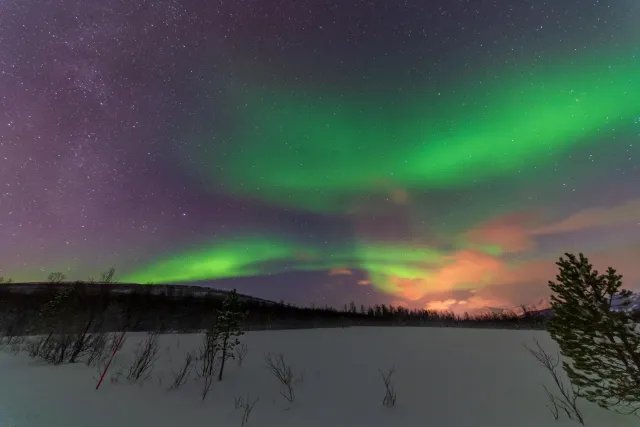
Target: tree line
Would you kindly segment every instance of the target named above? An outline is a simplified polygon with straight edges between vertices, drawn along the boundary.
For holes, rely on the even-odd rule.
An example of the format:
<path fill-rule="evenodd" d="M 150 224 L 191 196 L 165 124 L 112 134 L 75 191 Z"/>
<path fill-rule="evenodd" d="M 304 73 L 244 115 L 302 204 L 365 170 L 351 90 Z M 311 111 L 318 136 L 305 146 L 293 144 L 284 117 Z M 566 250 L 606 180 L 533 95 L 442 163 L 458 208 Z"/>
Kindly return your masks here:
<path fill-rule="evenodd" d="M 223 302 L 226 292 L 213 289 L 171 285 L 141 285 L 106 282 L 65 282 L 62 274 L 51 274 L 47 283 L 0 285 L 0 328 L 21 330 L 29 334 L 41 333 L 60 313 L 43 314 L 42 308 L 58 297 L 63 291 L 69 294 L 66 312 L 87 317 L 100 319 L 100 327 L 108 331 L 117 331 L 126 325 L 131 331 L 148 331 L 152 330 L 186 332 L 200 331 L 209 327 L 210 318 L 223 309 Z M 328 306 L 320 307 L 303 307 L 281 302 L 268 301 L 239 294 L 243 307 L 242 327 L 247 330 L 315 328 L 359 326 L 424 326 L 509 328 L 540 329 L 544 327 L 545 316 L 541 313 L 524 309 L 524 314 L 510 311 L 457 315 L 451 312 L 417 309 L 381 304 L 371 306 L 357 305 L 353 302 L 340 309 Z"/>

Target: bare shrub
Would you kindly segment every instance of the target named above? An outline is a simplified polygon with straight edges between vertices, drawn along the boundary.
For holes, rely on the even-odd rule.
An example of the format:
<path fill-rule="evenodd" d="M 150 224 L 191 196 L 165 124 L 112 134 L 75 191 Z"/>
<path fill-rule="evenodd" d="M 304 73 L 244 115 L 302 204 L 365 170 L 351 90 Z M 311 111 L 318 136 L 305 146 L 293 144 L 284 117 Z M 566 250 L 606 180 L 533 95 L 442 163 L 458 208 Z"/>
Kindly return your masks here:
<path fill-rule="evenodd" d="M 68 363 L 74 363 L 81 357 L 95 349 L 95 348 L 92 349 L 93 344 L 95 344 L 94 339 L 96 339 L 95 334 L 89 333 L 93 320 L 89 318 L 85 323 L 82 329 L 72 334 L 70 338 L 72 342 L 68 357 Z"/>
<path fill-rule="evenodd" d="M 291 365 L 287 365 L 284 359 L 284 355 L 281 353 L 275 354 L 269 353 L 264 357 L 271 374 L 276 377 L 280 383 L 280 393 L 288 402 L 293 403 L 295 399 L 294 386 L 293 388 L 294 376 Z"/>
<path fill-rule="evenodd" d="M 24 349 L 27 341 L 26 337 L 22 336 L 14 336 L 12 337 L 6 337 L 6 341 L 2 343 L 7 347 L 9 353 L 13 355 L 17 355 L 21 353 Z"/>
<path fill-rule="evenodd" d="M 128 338 L 126 335 L 114 333 L 109 335 L 107 342 L 107 348 L 109 353 L 113 353 L 116 349 L 116 348 L 121 349 L 126 342 Z"/>
<path fill-rule="evenodd" d="M 52 334 L 42 336 L 38 336 L 28 340 L 25 344 L 24 349 L 26 350 L 27 354 L 30 359 L 36 359 L 40 354 L 41 349 L 46 343 Z"/>
<path fill-rule="evenodd" d="M 243 414 L 241 424 L 243 426 L 248 422 L 249 418 L 254 406 L 259 400 L 259 398 L 254 399 L 256 400 L 251 401 L 248 393 L 246 398 L 239 396 L 234 399 L 234 407 L 236 410 L 243 409 Z"/>
<path fill-rule="evenodd" d="M 184 362 L 181 367 L 177 372 L 173 370 L 173 380 L 171 385 L 167 390 L 174 390 L 179 388 L 186 383 L 191 373 L 193 366 L 193 357 L 191 353 L 187 353 Z"/>
<path fill-rule="evenodd" d="M 56 365 L 64 363 L 75 363 L 82 357 L 87 356 L 86 362 L 90 365 L 98 358 L 101 357 L 105 349 L 105 342 L 104 333 L 99 333 L 89 334 L 86 329 L 78 333 L 62 334 L 55 334 L 51 333 L 45 336 L 41 336 L 28 344 L 27 349 L 30 358 L 39 358 L 48 363 Z"/>
<path fill-rule="evenodd" d="M 248 352 L 248 348 L 246 344 L 242 343 L 240 343 L 234 349 L 236 361 L 237 361 L 238 367 L 242 367 L 243 361 L 246 356 Z"/>
<path fill-rule="evenodd" d="M 47 281 L 50 283 L 61 283 L 66 280 L 66 276 L 64 273 L 60 272 L 51 272 L 47 277 Z"/>
<path fill-rule="evenodd" d="M 567 385 L 559 375 L 558 368 L 560 361 L 560 356 L 554 356 L 547 353 L 542 347 L 538 341 L 534 339 L 537 349 L 533 349 L 525 345 L 525 347 L 529 352 L 538 362 L 543 367 L 549 372 L 561 396 L 553 395 L 543 383 L 543 387 L 548 397 L 549 401 L 548 408 L 557 421 L 561 412 L 565 413 L 568 418 L 576 421 L 585 426 L 584 419 L 577 405 L 577 400 L 580 395 L 580 389 L 574 386 L 571 382 Z"/>
<path fill-rule="evenodd" d="M 89 366 L 93 366 L 97 363 L 105 359 L 109 354 L 108 342 L 111 340 L 111 336 L 116 334 L 110 334 L 105 332 L 93 333 L 87 344 L 87 353 L 86 364 Z"/>
<path fill-rule="evenodd" d="M 234 409 L 239 409 L 243 406 L 244 402 L 244 398 L 242 396 L 238 396 L 234 398 Z"/>
<path fill-rule="evenodd" d="M 133 358 L 128 367 L 127 380 L 132 383 L 140 381 L 146 381 L 151 378 L 153 367 L 158 358 L 158 340 L 159 334 L 156 332 L 150 332 L 147 338 L 139 344 Z"/>
<path fill-rule="evenodd" d="M 1 328 L 0 332 L 0 336 L 4 337 L 4 345 L 11 345 L 11 340 L 17 337 L 25 335 L 25 332 L 27 328 L 28 320 L 28 311 L 16 309 L 9 309 L 1 320 L 0 324 Z"/>
<path fill-rule="evenodd" d="M 395 407 L 397 397 L 395 389 L 395 385 L 392 377 L 395 372 L 395 367 L 393 367 L 386 372 L 386 373 L 379 369 L 380 374 L 381 374 L 385 389 L 385 395 L 382 402 L 384 406 L 389 407 Z"/>
<path fill-rule="evenodd" d="M 72 347 L 75 341 L 74 336 L 70 334 L 52 334 L 46 337 L 38 349 L 39 353 L 37 356 L 46 362 L 55 365 L 60 365 L 66 361 L 73 347 Z"/>
<path fill-rule="evenodd" d="M 199 349 L 197 375 L 202 383 L 202 387 L 201 396 L 203 401 L 205 399 L 212 386 L 215 372 L 220 363 L 220 359 L 219 354 L 221 350 L 219 343 L 218 336 L 215 331 L 209 331 L 204 334 L 201 346 Z"/>
<path fill-rule="evenodd" d="M 14 338 L 13 336 L 8 336 L 0 335 L 0 349 L 4 349 L 5 347 L 9 346 Z"/>
<path fill-rule="evenodd" d="M 125 369 L 124 366 L 120 365 L 116 370 L 111 372 L 110 379 L 111 383 L 115 384 L 119 383 L 121 379 L 124 374 Z"/>
<path fill-rule="evenodd" d="M 164 379 L 164 372 L 159 372 L 156 376 L 156 378 L 158 382 L 158 386 L 162 386 Z"/>
<path fill-rule="evenodd" d="M 109 269 L 105 271 L 100 273 L 100 282 L 105 283 L 112 283 L 116 280 L 114 280 L 115 272 L 115 267 L 110 267 Z"/>

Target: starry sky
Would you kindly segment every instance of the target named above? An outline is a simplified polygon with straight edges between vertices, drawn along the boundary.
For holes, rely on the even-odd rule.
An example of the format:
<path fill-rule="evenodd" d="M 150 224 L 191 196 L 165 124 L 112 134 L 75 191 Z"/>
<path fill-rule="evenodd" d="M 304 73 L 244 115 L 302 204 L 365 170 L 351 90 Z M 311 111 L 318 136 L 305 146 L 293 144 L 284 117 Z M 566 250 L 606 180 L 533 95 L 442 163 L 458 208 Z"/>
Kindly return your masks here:
<path fill-rule="evenodd" d="M 584 1 L 496 0 L 233 0 L 0 0 L 0 275 L 19 281 L 44 281 L 49 271 L 62 271 L 71 279 L 84 279 L 114 265 L 121 281 L 149 284 L 199 283 L 301 304 L 385 303 L 460 312 L 543 303 L 556 270 L 554 262 L 565 251 L 582 251 L 601 269 L 613 264 L 625 277 L 626 288 L 640 288 L 640 3 L 635 0 Z"/>

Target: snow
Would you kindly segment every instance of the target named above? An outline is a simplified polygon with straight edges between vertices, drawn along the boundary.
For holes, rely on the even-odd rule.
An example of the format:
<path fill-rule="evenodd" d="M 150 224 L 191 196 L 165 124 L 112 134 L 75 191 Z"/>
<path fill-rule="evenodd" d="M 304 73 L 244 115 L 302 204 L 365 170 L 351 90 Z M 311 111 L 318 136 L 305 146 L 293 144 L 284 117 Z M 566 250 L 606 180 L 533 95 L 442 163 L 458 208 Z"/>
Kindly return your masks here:
<path fill-rule="evenodd" d="M 612 303 L 612 311 L 636 311 L 640 310 L 640 293 L 632 293 L 628 299 L 629 305 L 624 306 L 623 304 L 627 299 L 620 298 L 619 295 L 615 297 Z"/>
<path fill-rule="evenodd" d="M 532 344 L 535 336 L 547 350 L 555 352 L 557 347 L 545 331 L 488 330 L 451 328 L 410 328 L 355 327 L 351 328 L 249 332 L 241 338 L 249 350 L 241 368 L 233 360 L 228 363 L 223 382 L 215 382 L 205 401 L 200 400 L 199 385 L 193 377 L 179 390 L 166 391 L 172 379 L 172 362 L 175 371 L 187 351 L 195 350 L 201 344 L 198 334 L 168 334 L 160 337 L 160 358 L 155 366 L 152 379 L 142 386 L 128 384 L 125 379 L 113 384 L 107 377 L 99 390 L 95 390 L 98 371 L 83 364 L 53 366 L 31 361 L 24 355 L 14 356 L 6 352 L 0 353 L 0 427 L 140 427 L 241 426 L 242 410 L 234 410 L 234 397 L 250 395 L 250 399 L 259 398 L 246 426 L 274 427 L 381 426 L 470 427 L 513 427 L 578 426 L 575 422 L 562 418 L 557 422 L 546 407 L 547 401 L 541 384 L 546 383 L 554 391 L 546 373 L 521 344 Z M 297 375 L 305 378 L 295 384 L 296 401 L 290 405 L 279 393 L 279 384 L 266 367 L 264 356 L 266 352 L 283 353 Z M 587 426 L 615 427 L 637 425 L 637 419 L 616 415 L 584 401 L 581 406 Z M 382 407 L 384 389 L 379 370 L 393 368 L 398 401 L 395 408 Z M 125 363 L 146 333 L 130 334 L 109 372 L 114 372 Z"/>

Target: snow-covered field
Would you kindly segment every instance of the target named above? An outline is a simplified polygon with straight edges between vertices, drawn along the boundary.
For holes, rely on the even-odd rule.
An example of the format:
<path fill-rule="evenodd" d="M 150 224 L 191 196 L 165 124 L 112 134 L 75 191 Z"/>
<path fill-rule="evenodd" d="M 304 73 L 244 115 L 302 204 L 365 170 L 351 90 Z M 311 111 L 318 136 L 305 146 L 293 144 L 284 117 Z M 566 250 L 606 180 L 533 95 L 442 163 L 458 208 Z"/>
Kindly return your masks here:
<path fill-rule="evenodd" d="M 155 365 L 152 378 L 142 386 L 128 384 L 125 379 L 113 384 L 108 376 L 99 390 L 95 390 L 98 371 L 83 364 L 52 366 L 29 360 L 26 355 L 14 356 L 6 352 L 0 353 L 0 427 L 168 427 L 241 426 L 243 410 L 233 408 L 237 396 L 259 398 L 245 426 L 285 427 L 396 426 L 451 427 L 531 427 L 579 425 L 565 418 L 556 421 L 546 407 L 547 399 L 541 385 L 544 381 L 551 386 L 549 377 L 521 344 L 532 344 L 535 336 L 545 348 L 554 352 L 558 349 L 546 332 L 444 328 L 365 328 L 249 332 L 241 338 L 249 348 L 242 367 L 230 360 L 222 382 L 216 382 L 204 401 L 200 398 L 200 386 L 193 377 L 179 390 L 166 391 L 186 352 L 195 350 L 200 344 L 200 335 L 169 334 L 160 337 L 160 358 Z M 280 394 L 279 383 L 266 366 L 264 356 L 266 352 L 283 353 L 298 379 L 295 385 L 296 400 L 290 405 Z M 618 416 L 583 401 L 581 406 L 587 426 L 613 427 L 638 425 L 638 418 Z M 379 369 L 386 370 L 394 366 L 397 403 L 393 408 L 383 407 L 384 388 Z M 130 334 L 110 370 L 114 372 L 125 363 L 146 334 Z"/>

